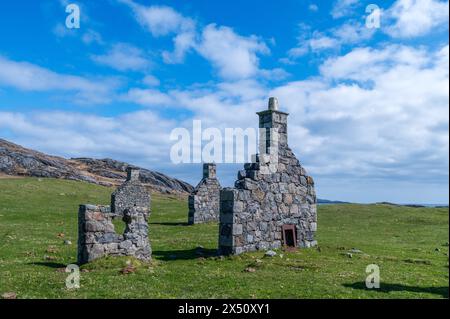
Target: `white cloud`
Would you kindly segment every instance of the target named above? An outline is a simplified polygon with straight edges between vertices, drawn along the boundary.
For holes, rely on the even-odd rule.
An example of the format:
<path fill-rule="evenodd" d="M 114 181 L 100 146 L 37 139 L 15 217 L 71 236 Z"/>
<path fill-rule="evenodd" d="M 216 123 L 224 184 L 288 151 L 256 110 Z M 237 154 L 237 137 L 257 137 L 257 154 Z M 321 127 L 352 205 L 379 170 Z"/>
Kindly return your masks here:
<path fill-rule="evenodd" d="M 331 14 L 334 19 L 336 19 L 348 16 L 352 14 L 357 6 L 358 6 L 358 0 L 336 0 L 334 4 L 332 9 Z"/>
<path fill-rule="evenodd" d="M 431 0 L 397 0 L 385 13 L 385 17 L 389 20 L 390 24 L 383 29 L 391 36 L 397 38 L 408 38 L 425 35 L 433 30 L 437 27 L 445 27 L 448 31 L 449 11 L 449 1 Z"/>
<path fill-rule="evenodd" d="M 88 31 L 84 33 L 82 37 L 82 41 L 86 44 L 93 44 L 91 43 L 103 44 L 103 40 L 101 34 L 93 30 L 88 30 Z"/>
<path fill-rule="evenodd" d="M 160 80 L 154 76 L 152 75 L 147 75 L 143 78 L 142 82 L 146 85 L 151 87 L 155 86 L 159 86 L 160 84 Z"/>
<path fill-rule="evenodd" d="M 279 97 L 280 103 L 291 114 L 290 121 L 304 130 L 293 130 L 290 138 L 291 144 L 298 153 L 306 158 L 310 171 L 318 176 L 338 176 L 343 179 L 354 178 L 418 181 L 422 179 L 444 184 L 448 176 L 448 122 L 449 110 L 448 45 L 436 52 L 431 52 L 406 46 L 392 45 L 382 49 L 358 48 L 343 56 L 327 60 L 321 67 L 322 78 L 293 82 L 273 90 L 271 94 Z"/>
<path fill-rule="evenodd" d="M 105 65 L 120 71 L 139 71 L 146 72 L 150 65 L 150 62 L 141 50 L 128 44 L 122 43 L 118 43 L 113 46 L 105 55 L 92 55 L 91 59 L 98 64 Z"/>
<path fill-rule="evenodd" d="M 75 36 L 78 34 L 77 29 L 71 29 L 67 28 L 64 24 L 60 23 L 59 23 L 55 25 L 56 26 L 52 29 L 52 33 L 59 38 L 69 37 L 71 36 Z"/>
<path fill-rule="evenodd" d="M 173 101 L 170 96 L 157 90 L 151 89 L 131 89 L 124 98 L 124 100 L 128 101 L 148 107 L 165 106 L 172 105 Z"/>
<path fill-rule="evenodd" d="M 298 24 L 299 32 L 297 39 L 298 46 L 290 49 L 287 53 L 287 57 L 280 61 L 286 64 L 291 64 L 295 63 L 295 60 L 310 53 L 321 54 L 325 51 L 339 51 L 342 46 L 348 45 L 359 44 L 371 38 L 375 31 L 373 29 L 369 29 L 359 22 L 354 20 L 352 20 L 337 27 L 329 29 L 323 32 L 317 31 L 312 31 L 311 27 L 303 23 Z"/>
<path fill-rule="evenodd" d="M 179 33 L 195 29 L 195 22 L 191 19 L 183 16 L 170 7 L 166 6 L 156 6 L 156 5 L 147 7 L 136 3 L 130 0 L 120 0 L 118 1 L 124 3 L 132 8 L 138 22 L 150 32 L 154 37 L 165 36 L 174 33 Z"/>
<path fill-rule="evenodd" d="M 195 38 L 196 36 L 194 31 L 190 31 L 186 32 L 179 33 L 176 37 L 173 38 L 174 48 L 173 52 L 167 51 L 163 51 L 162 55 L 165 63 L 171 64 L 180 63 L 184 61 L 185 56 L 187 52 L 195 46 Z"/>
<path fill-rule="evenodd" d="M 316 12 L 320 9 L 319 8 L 316 4 L 310 4 L 308 7 L 309 10 L 313 12 Z"/>
<path fill-rule="evenodd" d="M 327 49 L 336 48 L 339 44 L 339 42 L 334 38 L 324 35 L 319 32 L 313 32 L 313 37 L 309 40 L 309 44 L 311 51 L 315 52 L 316 51 L 321 51 L 325 49 Z"/>
<path fill-rule="evenodd" d="M 0 112 L 0 132 L 4 130 L 14 133 L 17 137 L 14 141 L 35 149 L 49 153 L 69 157 L 90 156 L 98 158 L 112 157 L 118 160 L 124 160 L 152 168 L 158 163 L 167 163 L 167 146 L 170 142 L 169 135 L 172 128 L 176 126 L 175 122 L 162 118 L 148 110 L 129 113 L 115 117 L 107 117 L 70 112 L 40 112 L 28 113 Z"/>
<path fill-rule="evenodd" d="M 193 86 L 180 90 L 173 90 L 165 93 L 155 89 L 132 89 L 127 96 L 130 100 L 148 107 L 166 107 L 184 111 L 188 116 L 171 121 L 159 117 L 148 110 L 114 117 L 50 112 L 38 114 L 23 114 L 3 112 L 0 116 L 0 130 L 13 131 L 17 142 L 59 155 L 109 157 L 130 161 L 148 167 L 162 166 L 168 169 L 171 143 L 167 138 L 174 127 L 190 127 L 193 119 L 202 119 L 202 127 L 215 127 L 221 129 L 228 127 L 257 127 L 257 112 L 267 107 L 267 92 L 279 98 L 281 109 L 289 112 L 289 143 L 309 172 L 316 177 L 319 193 L 331 184 L 320 182 L 338 179 L 344 185 L 378 184 L 381 180 L 387 186 L 404 181 L 409 185 L 448 185 L 448 153 L 449 149 L 448 124 L 449 109 L 448 44 L 435 52 L 402 45 L 391 46 L 380 49 L 358 48 L 345 55 L 329 59 L 321 66 L 321 76 L 300 81 L 294 81 L 270 90 L 258 81 L 251 79 Z M 334 196 L 344 199 L 350 196 L 346 189 L 341 192 L 336 187 L 333 191 Z M 170 166 L 171 171 L 189 170 Z M 368 198 L 381 198 L 379 194 L 372 193 Z M 235 177 L 224 176 L 228 184 Z"/>
<path fill-rule="evenodd" d="M 248 78 L 257 74 L 259 67 L 259 62 L 258 53 L 267 54 L 270 52 L 265 43 L 255 36 L 245 37 L 238 35 L 230 27 L 219 27 L 211 23 L 203 29 L 201 42 L 197 47 L 198 52 L 215 66 L 220 76 L 226 79 L 237 79 Z"/>
<path fill-rule="evenodd" d="M 174 47 L 172 51 L 164 50 L 162 53 L 163 61 L 169 64 L 182 63 L 187 53 L 191 50 L 199 54 L 210 62 L 217 71 L 218 75 L 226 80 L 235 79 L 243 79 L 258 75 L 278 79 L 285 78 L 288 74 L 281 69 L 269 70 L 260 70 L 258 54 L 269 54 L 270 51 L 265 42 L 256 36 L 241 36 L 229 27 L 210 24 L 198 31 L 194 20 L 184 16 L 167 6 L 154 6 L 146 7 L 129 0 L 119 0 L 132 8 L 139 23 L 149 31 L 155 37 L 174 35 L 173 39 Z"/>
<path fill-rule="evenodd" d="M 112 92 L 118 85 L 117 81 L 110 79 L 89 79 L 84 77 L 57 73 L 39 66 L 26 62 L 19 62 L 11 60 L 0 55 L 0 86 L 13 87 L 20 90 L 29 91 L 72 91 L 75 93 L 70 97 L 73 102 L 93 104 L 109 102 L 112 96 Z"/>

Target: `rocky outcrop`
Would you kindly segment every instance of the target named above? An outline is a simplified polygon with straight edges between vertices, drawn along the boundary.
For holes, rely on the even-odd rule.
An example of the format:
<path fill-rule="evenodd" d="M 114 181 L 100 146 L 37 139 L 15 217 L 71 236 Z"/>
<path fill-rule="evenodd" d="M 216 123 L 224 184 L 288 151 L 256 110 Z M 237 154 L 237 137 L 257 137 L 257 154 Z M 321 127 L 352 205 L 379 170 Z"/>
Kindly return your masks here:
<path fill-rule="evenodd" d="M 48 178 L 57 178 L 82 181 L 108 186 L 116 186 L 122 183 L 126 178 L 126 169 L 131 165 L 127 163 L 108 159 L 77 158 L 69 159 L 49 155 L 20 146 L 2 139 L 0 139 L 0 174 L 12 176 L 26 176 Z M 189 184 L 180 180 L 172 178 L 161 173 L 140 168 L 140 180 L 145 186 L 153 191 L 165 193 L 179 193 L 183 194 L 192 192 L 194 188 Z"/>

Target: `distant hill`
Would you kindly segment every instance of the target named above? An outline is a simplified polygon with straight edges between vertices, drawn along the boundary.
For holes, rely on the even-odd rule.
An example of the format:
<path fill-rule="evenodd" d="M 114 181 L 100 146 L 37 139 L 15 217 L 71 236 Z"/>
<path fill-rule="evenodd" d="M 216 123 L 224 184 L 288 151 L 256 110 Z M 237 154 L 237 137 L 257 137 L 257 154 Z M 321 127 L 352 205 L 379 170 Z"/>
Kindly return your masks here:
<path fill-rule="evenodd" d="M 331 200 L 323 199 L 319 199 L 321 198 L 317 199 L 317 203 L 320 204 L 350 204 L 350 202 L 340 201 Z"/>
<path fill-rule="evenodd" d="M 110 159 L 77 158 L 67 159 L 60 157 L 48 155 L 37 151 L 25 148 L 0 138 L 0 174 L 11 176 L 25 176 L 49 178 L 56 178 L 82 181 L 107 186 L 115 186 L 121 183 L 126 177 L 126 169 L 130 164 Z M 142 168 L 141 169 L 140 179 L 146 186 L 152 190 L 163 193 L 188 193 L 193 190 L 193 186 L 183 181 L 173 178 L 161 173 Z"/>

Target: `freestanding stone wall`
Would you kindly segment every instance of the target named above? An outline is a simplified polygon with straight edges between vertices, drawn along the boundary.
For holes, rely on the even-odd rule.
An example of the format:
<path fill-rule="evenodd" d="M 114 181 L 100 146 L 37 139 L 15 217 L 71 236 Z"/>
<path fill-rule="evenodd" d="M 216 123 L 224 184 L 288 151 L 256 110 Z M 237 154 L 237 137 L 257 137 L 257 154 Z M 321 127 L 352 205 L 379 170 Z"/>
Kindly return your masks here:
<path fill-rule="evenodd" d="M 269 101 L 269 109 L 258 113 L 259 117 L 260 137 L 264 145 L 260 145 L 260 155 L 255 156 L 254 163 L 245 164 L 244 169 L 238 173 L 238 179 L 235 184 L 235 188 L 227 188 L 222 190 L 220 196 L 219 253 L 224 254 L 239 254 L 245 252 L 279 248 L 283 245 L 297 247 L 310 247 L 317 244 L 314 237 L 317 227 L 316 198 L 313 180 L 301 165 L 289 147 L 287 141 L 287 113 L 278 111 L 278 101 L 272 97 Z"/>
<path fill-rule="evenodd" d="M 106 256 L 133 256 L 139 259 L 147 261 L 151 261 L 151 250 L 148 235 L 148 211 L 135 207 L 124 211 L 123 220 L 126 224 L 124 235 L 116 234 L 112 221 L 117 215 L 111 213 L 109 206 L 80 205 L 78 218 L 79 222 L 78 253 L 78 264 L 84 264 L 96 259 Z"/>
<path fill-rule="evenodd" d="M 80 205 L 78 215 L 78 264 L 83 264 L 105 256 L 132 256 L 145 261 L 151 261 L 151 249 L 148 234 L 148 220 L 150 213 L 150 197 L 145 188 L 138 181 L 139 171 L 129 167 L 127 181 L 118 188 L 113 194 L 111 199 L 112 203 L 111 206 Z M 116 234 L 112 220 L 115 218 L 121 218 L 126 225 L 124 234 Z"/>
<path fill-rule="evenodd" d="M 192 194 L 190 194 L 188 202 L 189 207 L 188 224 L 195 224 L 215 221 L 219 221 L 220 193 L 221 187 L 216 175 L 216 165 L 211 163 L 203 164 L 203 177 L 199 184 L 197 185 Z"/>

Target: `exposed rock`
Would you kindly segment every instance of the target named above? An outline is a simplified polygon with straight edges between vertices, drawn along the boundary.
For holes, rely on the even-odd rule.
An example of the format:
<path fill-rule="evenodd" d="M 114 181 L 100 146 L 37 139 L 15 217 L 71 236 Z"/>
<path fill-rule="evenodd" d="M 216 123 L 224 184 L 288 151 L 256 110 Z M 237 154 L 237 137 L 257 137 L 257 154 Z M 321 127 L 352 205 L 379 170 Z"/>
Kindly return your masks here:
<path fill-rule="evenodd" d="M 6 292 L 1 295 L 2 299 L 17 299 L 17 294 L 14 292 Z"/>
<path fill-rule="evenodd" d="M 131 165 L 127 163 L 108 159 L 74 158 L 69 160 L 61 157 L 52 156 L 20 146 L 0 138 L 0 174 L 5 174 L 11 176 L 27 176 L 45 178 L 57 178 L 82 181 L 108 186 L 116 186 L 122 183 L 126 176 L 126 169 Z M 194 188 L 189 184 L 180 180 L 172 178 L 161 173 L 144 169 L 140 169 L 140 181 L 147 187 L 154 191 L 165 193 L 179 193 L 184 194 L 192 192 Z"/>
<path fill-rule="evenodd" d="M 266 257 L 273 257 L 277 255 L 277 254 L 276 252 L 272 250 L 268 250 L 265 254 Z"/>

